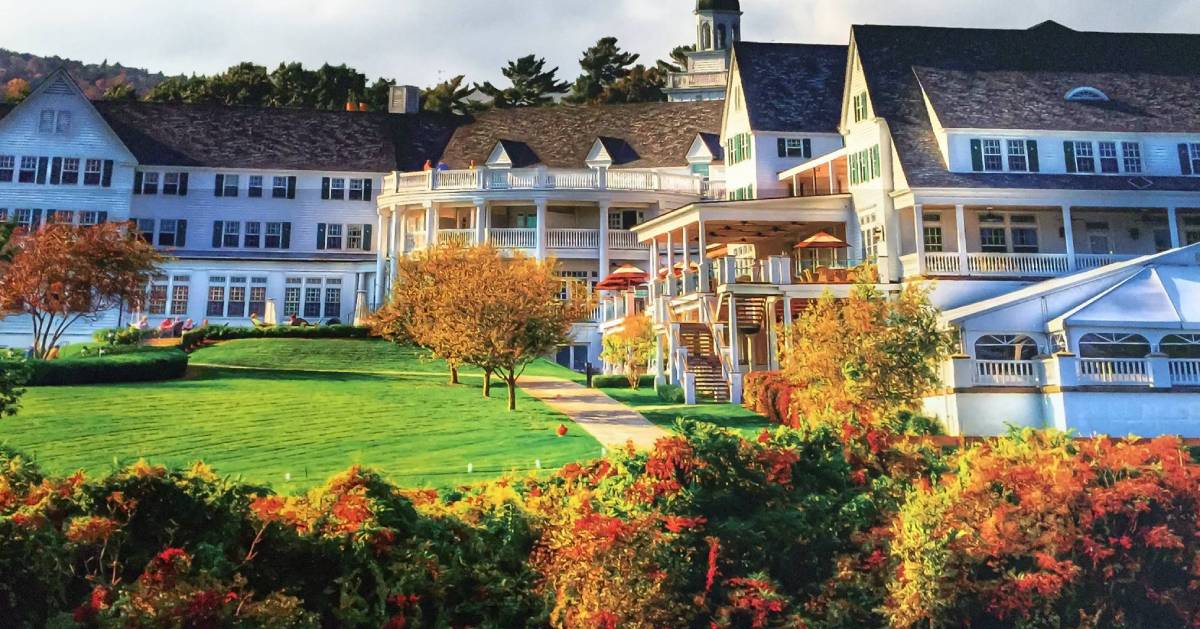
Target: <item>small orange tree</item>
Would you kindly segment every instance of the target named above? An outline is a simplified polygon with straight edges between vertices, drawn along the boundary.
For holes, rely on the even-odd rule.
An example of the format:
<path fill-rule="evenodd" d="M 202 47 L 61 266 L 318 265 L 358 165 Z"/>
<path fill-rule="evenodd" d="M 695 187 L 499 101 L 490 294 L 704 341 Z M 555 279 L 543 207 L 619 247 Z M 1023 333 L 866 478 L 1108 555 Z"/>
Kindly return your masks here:
<path fill-rule="evenodd" d="M 827 293 L 786 331 L 788 343 L 781 360 L 783 376 L 794 386 L 791 392 L 791 412 L 808 423 L 841 422 L 854 417 L 866 426 L 900 410 L 916 411 L 923 395 L 939 384 L 939 365 L 952 351 L 951 337 L 939 327 L 938 313 L 928 300 L 928 290 L 915 284 L 908 285 L 894 298 L 887 298 L 871 285 L 858 284 L 847 299 L 836 299 Z"/>
<path fill-rule="evenodd" d="M 643 312 L 626 318 L 620 330 L 604 336 L 601 357 L 608 362 L 620 365 L 629 382 L 631 389 L 637 389 L 642 375 L 646 372 L 649 361 L 653 358 L 656 347 L 656 339 L 651 321 Z"/>
<path fill-rule="evenodd" d="M 115 223 L 81 227 L 63 224 L 47 225 L 31 232 L 20 231 L 11 241 L 12 257 L 0 281 L 0 310 L 10 314 L 24 314 L 30 316 L 33 328 L 35 354 L 40 357 L 58 343 L 70 326 L 81 319 L 94 319 L 106 312 L 125 305 L 139 309 L 146 299 L 146 287 L 164 259 L 154 248 Z"/>

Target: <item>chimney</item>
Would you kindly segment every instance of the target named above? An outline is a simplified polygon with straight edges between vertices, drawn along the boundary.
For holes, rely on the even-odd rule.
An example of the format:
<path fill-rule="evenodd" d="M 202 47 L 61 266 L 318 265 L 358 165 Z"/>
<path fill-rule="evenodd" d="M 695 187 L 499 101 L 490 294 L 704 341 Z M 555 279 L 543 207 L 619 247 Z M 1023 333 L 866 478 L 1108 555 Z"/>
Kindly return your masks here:
<path fill-rule="evenodd" d="M 420 90 L 418 87 L 406 85 L 395 85 L 390 88 L 388 108 L 389 113 L 400 114 L 414 114 L 420 111 Z"/>

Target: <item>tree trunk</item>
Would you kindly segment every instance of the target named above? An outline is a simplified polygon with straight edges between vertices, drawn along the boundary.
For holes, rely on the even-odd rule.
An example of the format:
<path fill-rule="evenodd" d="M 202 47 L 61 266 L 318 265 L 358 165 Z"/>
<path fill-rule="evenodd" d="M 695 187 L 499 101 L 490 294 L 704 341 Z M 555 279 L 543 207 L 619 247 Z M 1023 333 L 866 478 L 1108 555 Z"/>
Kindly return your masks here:
<path fill-rule="evenodd" d="M 508 411 L 516 411 L 516 377 L 511 377 L 506 379 L 508 395 Z"/>
<path fill-rule="evenodd" d="M 459 384 L 459 377 L 458 370 L 457 366 L 453 365 L 450 368 L 450 384 Z"/>
<path fill-rule="evenodd" d="M 483 398 L 490 398 L 491 382 L 493 371 L 490 369 L 484 369 L 483 392 Z"/>

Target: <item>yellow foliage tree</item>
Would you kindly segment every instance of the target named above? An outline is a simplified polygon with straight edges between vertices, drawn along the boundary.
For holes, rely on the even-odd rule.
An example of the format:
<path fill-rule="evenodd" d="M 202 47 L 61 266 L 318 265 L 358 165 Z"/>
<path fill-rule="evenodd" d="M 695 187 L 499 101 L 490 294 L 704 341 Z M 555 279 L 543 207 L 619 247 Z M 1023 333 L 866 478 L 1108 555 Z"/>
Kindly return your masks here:
<path fill-rule="evenodd" d="M 643 312 L 626 318 L 620 330 L 604 336 L 601 358 L 611 363 L 620 365 L 629 382 L 631 389 L 637 389 L 642 375 L 646 372 L 648 364 L 656 350 L 656 339 L 651 321 Z"/>

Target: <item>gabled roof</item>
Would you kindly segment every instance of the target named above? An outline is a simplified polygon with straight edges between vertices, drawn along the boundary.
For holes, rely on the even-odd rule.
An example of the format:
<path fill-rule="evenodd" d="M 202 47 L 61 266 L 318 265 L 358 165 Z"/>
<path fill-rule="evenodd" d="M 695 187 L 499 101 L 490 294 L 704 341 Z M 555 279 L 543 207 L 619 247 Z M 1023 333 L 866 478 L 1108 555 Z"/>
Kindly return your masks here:
<path fill-rule="evenodd" d="M 612 165 L 618 166 L 636 161 L 640 158 L 637 153 L 624 139 L 602 136 L 596 139 L 612 163 Z"/>
<path fill-rule="evenodd" d="M 976 29 L 854 25 L 852 35 L 871 94 L 875 114 L 887 120 L 907 180 L 912 187 L 971 187 L 1133 190 L 1126 177 L 1019 174 L 953 173 L 946 169 L 924 101 L 922 83 L 945 127 L 1120 130 L 1167 129 L 1177 132 L 1200 132 L 1200 116 L 1190 99 L 1149 97 L 1151 89 L 1167 95 L 1200 90 L 1200 35 L 1078 32 L 1050 21 L 1026 30 Z M 1066 103 L 1064 96 L 1075 85 L 1095 83 L 1113 99 L 1108 103 Z M 1155 190 L 1200 190 L 1200 177 L 1147 177 Z"/>
<path fill-rule="evenodd" d="M 704 144 L 713 157 L 714 161 L 724 162 L 724 148 L 721 142 L 720 134 L 712 133 L 700 132 L 698 137 Z"/>
<path fill-rule="evenodd" d="M 1107 327 L 1128 326 L 1138 328 L 1200 328 L 1200 266 L 1149 266 L 1113 287 L 1049 322 L 1048 327 L 1053 331 L 1069 326 L 1086 326 Z"/>
<path fill-rule="evenodd" d="M 555 106 L 488 110 L 465 120 L 453 133 L 440 158 L 452 168 L 466 168 L 472 160 L 482 164 L 500 140 L 524 143 L 537 157 L 538 163 L 551 167 L 582 168 L 598 137 L 625 142 L 637 158 L 619 166 L 643 168 L 652 167 L 687 166 L 686 154 L 698 132 L 719 133 L 722 103 L 718 101 L 681 103 L 651 103 L 598 106 Z"/>
<path fill-rule="evenodd" d="M 837 133 L 840 114 L 847 57 L 847 46 L 837 45 L 789 44 L 738 42 L 734 45 L 733 55 L 741 80 L 743 95 L 752 131 Z"/>
<path fill-rule="evenodd" d="M 514 168 L 523 168 L 535 165 L 539 162 L 538 156 L 526 143 L 512 140 L 500 139 L 487 159 L 487 163 L 507 162 L 508 165 Z"/>

